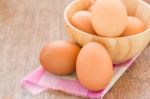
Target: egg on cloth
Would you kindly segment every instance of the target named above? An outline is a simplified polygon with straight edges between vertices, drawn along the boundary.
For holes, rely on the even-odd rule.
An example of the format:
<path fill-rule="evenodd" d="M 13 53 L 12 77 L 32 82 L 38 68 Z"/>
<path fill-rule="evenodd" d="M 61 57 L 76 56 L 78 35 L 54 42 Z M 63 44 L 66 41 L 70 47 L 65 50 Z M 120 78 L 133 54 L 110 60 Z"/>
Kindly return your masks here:
<path fill-rule="evenodd" d="M 109 55 L 109 54 L 105 48 L 100 44 L 95 42 L 91 42 L 87 44 L 86 44 L 80 51 L 77 58 L 76 69 L 77 77 L 79 81 L 81 84 L 82 85 L 89 90 L 94 91 L 98 91 L 103 89 L 107 86 L 111 79 L 113 74 L 113 68 L 112 61 Z"/>
<path fill-rule="evenodd" d="M 72 17 L 71 20 L 72 25 L 81 30 L 82 31 L 92 34 L 96 34 L 92 26 L 91 21 L 91 12 L 87 11 L 80 11 L 76 12 Z"/>
<path fill-rule="evenodd" d="M 139 19 L 137 17 L 129 16 L 128 18 L 127 25 L 125 31 L 122 36 L 126 36 L 133 35 L 143 32 L 145 29 L 144 23 Z"/>
<path fill-rule="evenodd" d="M 98 35 L 108 37 L 116 37 L 121 35 L 125 29 L 125 28 L 127 24 L 127 12 L 125 7 L 123 3 L 119 0 L 97 0 L 92 8 L 91 15 L 91 22 L 93 26 L 94 29 Z"/>
<path fill-rule="evenodd" d="M 44 69 L 51 73 L 57 74 L 60 75 L 65 75 L 70 74 L 74 72 L 75 72 L 76 64 L 76 62 L 77 56 L 80 50 L 80 47 L 75 43 L 71 41 L 54 41 L 56 42 L 51 42 L 45 46 L 42 50 L 40 54 L 40 61 Z"/>

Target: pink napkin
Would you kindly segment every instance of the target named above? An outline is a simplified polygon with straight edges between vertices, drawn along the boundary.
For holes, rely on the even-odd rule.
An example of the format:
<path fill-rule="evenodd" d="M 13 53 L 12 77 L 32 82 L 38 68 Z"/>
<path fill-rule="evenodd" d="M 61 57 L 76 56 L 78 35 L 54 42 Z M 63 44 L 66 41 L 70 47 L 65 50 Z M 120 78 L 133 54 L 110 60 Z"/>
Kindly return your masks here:
<path fill-rule="evenodd" d="M 75 73 L 74 75 L 64 76 L 58 76 L 51 74 L 46 71 L 41 67 L 39 67 L 30 74 L 25 77 L 21 82 L 21 85 L 32 94 L 35 95 L 36 95 L 44 91 L 49 89 L 62 91 L 64 92 L 78 96 L 86 97 L 91 98 L 100 98 L 102 99 L 104 95 L 108 92 L 115 83 L 118 80 L 134 61 L 137 58 L 138 54 L 137 56 L 123 63 L 119 64 L 115 64 L 114 67 L 114 74 L 111 81 L 108 86 L 104 89 L 100 91 L 96 92 L 90 91 L 81 86 L 77 79 L 76 78 Z"/>

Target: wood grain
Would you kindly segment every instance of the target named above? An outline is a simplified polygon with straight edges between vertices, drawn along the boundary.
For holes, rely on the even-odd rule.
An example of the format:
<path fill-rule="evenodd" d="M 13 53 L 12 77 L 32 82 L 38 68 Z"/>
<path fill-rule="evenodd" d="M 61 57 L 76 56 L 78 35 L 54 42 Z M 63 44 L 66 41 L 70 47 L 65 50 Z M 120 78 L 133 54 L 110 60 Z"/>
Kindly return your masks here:
<path fill-rule="evenodd" d="M 25 90 L 20 87 L 19 82 L 22 78 L 32 71 L 40 65 L 38 60 L 39 52 L 43 46 L 45 44 L 50 41 L 54 40 L 63 39 L 68 39 L 64 26 L 63 12 L 64 8 L 73 0 L 0 0 L 0 82 L 1 80 L 0 87 L 0 99 L 82 99 L 82 98 L 66 94 L 61 92 L 55 91 L 48 91 L 34 97 L 28 94 Z M 150 94 L 149 96 L 150 88 L 150 67 L 149 69 L 150 63 L 150 47 L 148 46 L 145 50 L 131 67 L 121 78 L 104 98 L 105 99 L 150 99 Z"/>

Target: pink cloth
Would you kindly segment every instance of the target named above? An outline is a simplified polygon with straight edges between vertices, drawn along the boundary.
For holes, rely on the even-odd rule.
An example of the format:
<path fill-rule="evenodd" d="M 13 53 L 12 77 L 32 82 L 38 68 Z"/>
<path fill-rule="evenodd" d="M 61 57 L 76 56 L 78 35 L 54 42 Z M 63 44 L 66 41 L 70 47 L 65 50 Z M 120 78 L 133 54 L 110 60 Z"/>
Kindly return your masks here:
<path fill-rule="evenodd" d="M 77 80 L 75 76 L 57 76 L 49 73 L 45 71 L 42 67 L 38 67 L 37 69 L 27 76 L 21 81 L 21 85 L 31 93 L 31 94 L 36 95 L 44 91 L 49 89 L 62 91 L 64 92 L 78 96 L 86 97 L 94 99 L 97 98 L 103 98 L 103 97 L 111 88 L 115 83 L 118 80 L 134 61 L 137 57 L 137 56 L 133 58 L 132 59 L 120 64 L 114 65 L 114 74 L 111 81 L 107 87 L 103 90 L 96 92 L 90 91 L 81 86 L 79 82 Z"/>

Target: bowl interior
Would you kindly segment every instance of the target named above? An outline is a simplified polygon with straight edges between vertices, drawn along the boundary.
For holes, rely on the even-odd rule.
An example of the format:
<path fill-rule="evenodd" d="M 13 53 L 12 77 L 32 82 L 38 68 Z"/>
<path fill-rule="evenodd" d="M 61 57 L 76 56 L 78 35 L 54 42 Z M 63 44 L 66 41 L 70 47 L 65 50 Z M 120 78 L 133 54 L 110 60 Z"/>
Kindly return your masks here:
<path fill-rule="evenodd" d="M 150 28 L 150 6 L 145 2 L 141 0 L 121 0 L 125 6 L 127 10 L 129 16 L 135 16 L 137 17 L 145 23 L 146 30 Z M 74 14 L 75 13 L 82 10 L 87 10 L 90 6 L 90 0 L 77 0 L 75 1 L 68 6 L 65 11 L 65 20 L 67 23 L 68 24 L 73 28 L 75 28 L 75 27 L 71 25 L 70 21 L 72 17 Z"/>
<path fill-rule="evenodd" d="M 144 22 L 145 24 L 146 29 L 149 29 L 150 27 L 150 20 L 149 22 L 150 18 L 150 8 L 149 4 L 148 4 L 142 0 L 121 0 L 125 6 L 127 10 L 129 16 L 135 16 Z"/>

